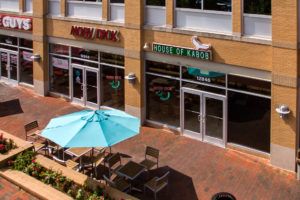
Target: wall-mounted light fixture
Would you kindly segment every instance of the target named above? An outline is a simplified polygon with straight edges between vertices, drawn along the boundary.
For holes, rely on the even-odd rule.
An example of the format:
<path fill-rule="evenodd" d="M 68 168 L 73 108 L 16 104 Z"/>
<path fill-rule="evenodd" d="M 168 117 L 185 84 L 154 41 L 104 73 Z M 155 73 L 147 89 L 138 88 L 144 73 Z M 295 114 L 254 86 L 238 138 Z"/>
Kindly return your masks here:
<path fill-rule="evenodd" d="M 286 118 L 290 112 L 290 111 L 287 105 L 283 104 L 279 104 L 279 106 L 280 107 L 276 108 L 276 112 L 278 112 L 280 116 L 280 118 Z"/>
<path fill-rule="evenodd" d="M 125 75 L 125 79 L 129 80 L 128 81 L 128 83 L 133 84 L 135 83 L 136 76 L 135 75 L 133 72 L 130 72 L 126 77 Z"/>
<path fill-rule="evenodd" d="M 146 42 L 143 48 L 146 49 L 148 49 L 150 45 L 149 42 Z"/>
<path fill-rule="evenodd" d="M 41 58 L 39 54 L 35 53 L 37 54 L 33 54 L 35 55 L 31 56 L 31 59 L 35 62 L 39 62 Z"/>

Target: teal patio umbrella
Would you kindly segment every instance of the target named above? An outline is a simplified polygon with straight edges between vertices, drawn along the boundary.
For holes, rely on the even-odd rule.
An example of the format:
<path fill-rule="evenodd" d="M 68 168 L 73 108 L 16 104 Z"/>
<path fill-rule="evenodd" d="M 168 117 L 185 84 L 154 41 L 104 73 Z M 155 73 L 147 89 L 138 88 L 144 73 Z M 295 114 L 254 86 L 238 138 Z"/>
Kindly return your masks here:
<path fill-rule="evenodd" d="M 109 147 L 113 145 L 136 135 L 139 134 L 140 123 L 139 119 L 128 114 L 122 111 L 116 110 L 86 110 L 66 115 L 55 118 L 53 118 L 42 132 L 41 136 L 46 138 L 65 148 L 76 147 Z"/>

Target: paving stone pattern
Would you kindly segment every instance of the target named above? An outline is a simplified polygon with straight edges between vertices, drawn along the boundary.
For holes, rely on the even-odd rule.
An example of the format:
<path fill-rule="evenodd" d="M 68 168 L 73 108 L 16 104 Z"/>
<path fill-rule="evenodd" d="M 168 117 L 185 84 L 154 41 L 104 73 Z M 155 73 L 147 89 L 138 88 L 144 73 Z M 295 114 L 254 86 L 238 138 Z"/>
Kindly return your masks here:
<path fill-rule="evenodd" d="M 36 200 L 38 199 L 34 197 L 21 189 L 17 186 L 9 182 L 5 179 L 1 177 L 0 178 L 0 200 Z"/>
<path fill-rule="evenodd" d="M 300 200 L 300 181 L 296 180 L 295 173 L 285 171 L 271 166 L 269 161 L 264 159 L 231 150 L 218 147 L 191 139 L 166 132 L 160 129 L 156 129 L 143 126 L 139 135 L 115 145 L 112 149 L 113 152 L 119 152 L 123 154 L 122 163 L 126 163 L 127 160 L 131 159 L 138 162 L 144 159 L 145 147 L 148 145 L 160 149 L 159 168 L 155 168 L 148 173 L 144 173 L 136 180 L 132 183 L 142 189 L 145 182 L 154 176 L 159 176 L 169 170 L 170 171 L 169 186 L 158 193 L 158 199 L 210 200 L 212 196 L 216 193 L 225 191 L 231 193 L 239 200 Z M 28 122 L 37 119 L 41 127 L 44 128 L 51 118 L 84 109 L 59 99 L 50 97 L 41 97 L 36 95 L 30 90 L 18 87 L 9 86 L 0 82 L 0 113 L 6 110 L 6 115 L 0 116 L 0 128 L 22 138 L 25 138 L 23 125 Z M 143 199 L 153 199 L 153 194 L 148 190 L 144 196 L 143 193 L 132 193 Z M 3 102 L 8 102 L 13 100 L 14 106 L 7 111 L 8 105 L 3 108 Z M 14 101 L 19 101 L 22 112 L 17 109 L 17 103 Z"/>

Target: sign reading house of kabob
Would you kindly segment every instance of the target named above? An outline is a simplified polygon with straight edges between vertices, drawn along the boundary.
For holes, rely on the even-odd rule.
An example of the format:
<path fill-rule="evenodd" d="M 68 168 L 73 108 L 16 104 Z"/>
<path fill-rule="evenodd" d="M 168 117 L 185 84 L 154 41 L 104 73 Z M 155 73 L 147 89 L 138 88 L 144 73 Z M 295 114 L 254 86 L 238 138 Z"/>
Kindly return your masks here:
<path fill-rule="evenodd" d="M 85 38 L 86 39 L 91 39 L 91 40 L 96 38 L 102 40 L 106 40 L 116 42 L 120 41 L 119 40 L 119 36 L 118 38 L 119 32 L 120 31 L 116 30 L 101 29 L 89 27 L 75 26 L 73 25 L 71 29 L 71 35 L 72 35 Z"/>
<path fill-rule="evenodd" d="M 167 54 L 181 56 L 187 57 L 200 59 L 205 60 L 212 60 L 212 56 L 211 45 L 209 44 L 203 44 L 198 40 L 197 36 L 193 36 L 191 40 L 195 47 L 194 49 L 185 47 L 182 47 L 164 44 L 157 43 L 153 43 L 153 47 L 152 48 L 154 52 L 162 53 Z"/>
<path fill-rule="evenodd" d="M 25 17 L 21 17 L 6 15 L 0 15 L 0 27 L 2 27 L 12 29 L 17 29 L 21 30 L 30 31 L 32 30 L 32 18 Z"/>

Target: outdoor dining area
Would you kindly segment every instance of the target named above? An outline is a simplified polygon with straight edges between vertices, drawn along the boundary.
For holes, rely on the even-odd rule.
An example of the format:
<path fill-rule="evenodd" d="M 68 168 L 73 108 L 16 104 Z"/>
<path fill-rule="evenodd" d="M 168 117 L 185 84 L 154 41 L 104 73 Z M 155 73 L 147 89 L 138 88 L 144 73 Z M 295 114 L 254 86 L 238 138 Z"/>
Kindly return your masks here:
<path fill-rule="evenodd" d="M 145 153 L 145 158 L 140 162 L 129 159 L 130 155 L 125 155 L 120 152 L 112 152 L 111 147 L 114 145 L 139 134 L 140 130 L 140 120 L 124 112 L 117 110 L 84 110 L 79 112 L 69 114 L 51 119 L 45 129 L 41 130 L 38 125 L 38 121 L 36 120 L 24 125 L 26 137 L 26 141 L 33 143 L 35 153 L 41 153 L 66 167 L 85 174 L 92 177 L 97 180 L 104 180 L 106 184 L 119 190 L 133 195 L 137 193 L 139 197 L 156 198 L 159 191 L 168 186 L 169 170 L 160 176 L 149 176 L 149 170 L 158 168 L 159 164 L 159 150 L 150 146 L 146 146 Z M 152 191 L 152 197 L 149 191 Z M 124 160 L 128 161 L 125 164 Z"/>

